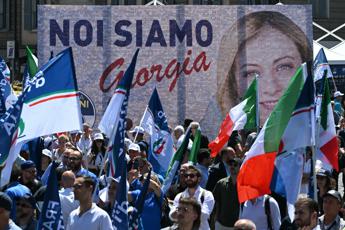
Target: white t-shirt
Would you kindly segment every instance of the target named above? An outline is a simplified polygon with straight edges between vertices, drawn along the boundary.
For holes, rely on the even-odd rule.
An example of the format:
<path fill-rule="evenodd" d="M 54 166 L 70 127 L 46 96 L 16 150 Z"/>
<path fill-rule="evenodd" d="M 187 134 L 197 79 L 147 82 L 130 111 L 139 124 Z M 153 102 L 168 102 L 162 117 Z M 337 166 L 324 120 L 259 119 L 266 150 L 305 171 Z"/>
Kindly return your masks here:
<path fill-rule="evenodd" d="M 111 220 L 107 212 L 98 207 L 95 203 L 92 203 L 92 207 L 86 212 L 79 216 L 80 211 L 80 207 L 71 212 L 70 216 L 69 217 L 67 226 L 67 230 L 84 230 L 88 229 L 97 230 L 113 230 L 113 228 Z"/>

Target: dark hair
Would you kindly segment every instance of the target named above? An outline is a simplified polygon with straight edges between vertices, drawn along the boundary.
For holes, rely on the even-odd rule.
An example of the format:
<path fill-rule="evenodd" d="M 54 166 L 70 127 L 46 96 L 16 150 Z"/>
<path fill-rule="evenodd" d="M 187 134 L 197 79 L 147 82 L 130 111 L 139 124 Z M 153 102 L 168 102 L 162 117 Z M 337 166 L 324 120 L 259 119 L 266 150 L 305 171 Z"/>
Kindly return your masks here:
<path fill-rule="evenodd" d="M 94 153 L 90 155 L 92 155 L 92 157 L 91 162 L 95 162 L 96 160 L 96 158 L 99 153 L 99 152 L 95 139 L 92 143 L 91 149 L 91 153 Z M 106 150 L 105 141 L 103 140 L 102 140 L 101 153 L 104 156 L 106 152 Z"/>
<path fill-rule="evenodd" d="M 304 198 L 299 198 L 296 202 L 294 206 L 296 207 L 294 208 L 299 207 L 304 207 L 308 208 L 308 209 L 310 213 L 314 212 L 318 212 L 318 203 L 312 199 L 310 198 L 302 197 Z"/>
<path fill-rule="evenodd" d="M 197 162 L 200 163 L 205 159 L 206 159 L 210 157 L 210 151 L 207 149 L 204 148 L 200 149 L 197 155 Z"/>
<path fill-rule="evenodd" d="M 199 229 L 201 221 L 201 206 L 199 202 L 194 198 L 193 197 L 191 198 L 182 198 L 179 200 L 179 204 L 183 204 L 192 206 L 194 211 L 196 212 L 198 216 L 196 220 L 194 220 L 192 229 Z"/>
<path fill-rule="evenodd" d="M 88 176 L 80 176 L 76 178 L 83 178 L 84 180 L 84 184 L 90 187 L 91 185 L 92 187 L 92 193 L 93 193 L 95 189 L 95 185 L 96 183 L 94 179 L 92 177 Z"/>

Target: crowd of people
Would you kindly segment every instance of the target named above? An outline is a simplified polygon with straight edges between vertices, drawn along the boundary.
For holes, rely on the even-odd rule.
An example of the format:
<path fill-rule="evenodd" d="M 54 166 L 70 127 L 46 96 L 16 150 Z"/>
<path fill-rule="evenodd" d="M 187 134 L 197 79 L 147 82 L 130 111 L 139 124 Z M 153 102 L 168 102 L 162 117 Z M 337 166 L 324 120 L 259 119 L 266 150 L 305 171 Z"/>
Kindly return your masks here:
<path fill-rule="evenodd" d="M 149 150 L 148 137 L 140 126 L 133 127 L 132 119 L 127 119 L 125 145 L 126 149 L 129 215 L 133 212 L 134 205 L 140 196 L 144 183 L 150 175 L 148 188 L 140 215 L 138 229 L 152 230 L 159 229 L 214 229 L 218 230 L 233 229 L 313 229 L 332 230 L 345 228 L 343 201 L 343 195 L 338 190 L 344 183 L 344 172 L 342 184 L 338 184 L 338 175 L 345 170 L 345 152 L 344 148 L 345 124 L 344 112 L 341 98 L 342 94 L 336 93 L 333 108 L 337 124 L 339 145 L 339 172 L 317 165 L 317 201 L 308 198 L 311 166 L 311 149 L 306 147 L 304 170 L 299 198 L 295 204 L 294 221 L 289 218 L 285 198 L 273 192 L 239 204 L 236 183 L 241 164 L 247 152 L 256 139 L 256 133 L 242 130 L 231 135 L 227 146 L 222 149 L 215 158 L 211 158 L 208 147 L 209 139 L 202 134 L 196 164 L 188 163 L 188 157 L 184 157 L 174 181 L 165 194 L 162 189 L 164 176 L 151 172 L 152 166 L 148 160 Z M 0 199 L 0 229 L 36 229 L 43 203 L 50 170 L 53 160 L 59 164 L 56 170 L 58 180 L 60 201 L 65 229 L 113 229 L 111 216 L 115 203 L 115 198 L 119 188 L 119 179 L 108 176 L 109 165 L 106 153 L 108 140 L 102 133 L 93 131 L 88 124 L 84 122 L 82 131 L 58 134 L 40 138 L 36 142 L 34 150 L 28 146 L 23 147 L 18 158 L 13 166 L 10 183 L 1 188 Z M 192 130 L 185 156 L 189 154 L 194 140 L 195 130 L 199 128 L 199 123 L 186 119 L 184 124 L 171 129 L 175 149 L 179 148 L 184 140 L 187 128 Z"/>

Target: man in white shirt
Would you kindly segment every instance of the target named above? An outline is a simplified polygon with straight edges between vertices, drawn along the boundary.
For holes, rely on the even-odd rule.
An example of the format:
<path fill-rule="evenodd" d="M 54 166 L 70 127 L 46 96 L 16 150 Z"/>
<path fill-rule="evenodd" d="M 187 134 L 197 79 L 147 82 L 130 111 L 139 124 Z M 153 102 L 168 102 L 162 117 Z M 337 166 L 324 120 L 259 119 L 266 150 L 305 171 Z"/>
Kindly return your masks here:
<path fill-rule="evenodd" d="M 77 177 L 73 186 L 75 199 L 79 201 L 80 205 L 78 208 L 71 212 L 68 221 L 67 226 L 67 230 L 82 230 L 86 229 L 101 230 L 113 230 L 112 222 L 108 214 L 94 203 L 92 202 L 92 198 L 93 192 L 95 188 L 95 182 L 92 178 L 87 176 Z"/>
<path fill-rule="evenodd" d="M 209 217 L 212 212 L 215 203 L 213 195 L 211 192 L 204 189 L 199 186 L 201 179 L 201 174 L 199 170 L 194 166 L 190 165 L 184 175 L 186 181 L 187 189 L 175 196 L 173 207 L 170 212 L 171 219 L 176 219 L 176 209 L 179 205 L 179 201 L 182 197 L 185 198 L 193 197 L 200 203 L 201 207 L 201 222 L 199 230 L 208 230 L 210 229 L 208 221 Z"/>
<path fill-rule="evenodd" d="M 240 219 L 248 219 L 254 222 L 256 226 L 256 229 L 261 230 L 267 229 L 272 230 L 279 230 L 281 223 L 281 219 L 280 212 L 278 204 L 274 198 L 266 195 L 260 197 L 246 201 L 242 207 L 241 205 L 240 212 Z"/>
<path fill-rule="evenodd" d="M 61 205 L 62 213 L 64 221 L 65 228 L 67 227 L 67 223 L 68 219 L 69 216 L 72 211 L 79 207 L 79 202 L 74 199 L 73 187 L 75 180 L 75 176 L 73 172 L 71 171 L 65 171 L 62 175 L 61 180 L 61 184 L 62 188 L 63 189 L 59 190 L 59 194 Z"/>

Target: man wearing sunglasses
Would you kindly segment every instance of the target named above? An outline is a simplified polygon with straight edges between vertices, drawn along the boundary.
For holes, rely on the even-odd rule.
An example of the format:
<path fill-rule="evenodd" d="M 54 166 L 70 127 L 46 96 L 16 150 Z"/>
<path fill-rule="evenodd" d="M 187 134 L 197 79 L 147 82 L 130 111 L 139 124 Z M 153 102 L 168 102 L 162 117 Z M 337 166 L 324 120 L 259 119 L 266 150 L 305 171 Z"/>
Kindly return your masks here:
<path fill-rule="evenodd" d="M 208 221 L 208 219 L 213 209 L 215 201 L 213 196 L 211 192 L 204 189 L 200 187 L 201 175 L 200 171 L 194 166 L 190 165 L 187 169 L 185 175 L 184 173 L 185 181 L 187 187 L 184 191 L 176 195 L 173 206 L 171 210 L 170 215 L 172 219 L 176 220 L 177 216 L 176 208 L 179 206 L 179 202 L 181 198 L 193 198 L 197 200 L 201 206 L 201 219 L 200 230 L 209 230 L 210 228 Z"/>

